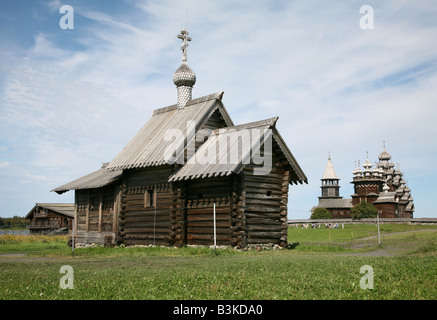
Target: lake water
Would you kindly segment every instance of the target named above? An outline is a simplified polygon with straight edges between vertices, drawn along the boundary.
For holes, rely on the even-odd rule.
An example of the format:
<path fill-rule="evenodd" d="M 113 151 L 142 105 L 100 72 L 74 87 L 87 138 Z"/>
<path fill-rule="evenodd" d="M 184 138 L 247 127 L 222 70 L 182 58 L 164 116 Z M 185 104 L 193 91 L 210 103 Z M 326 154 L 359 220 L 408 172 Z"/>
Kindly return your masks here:
<path fill-rule="evenodd" d="M 29 235 L 30 233 L 30 231 L 28 230 L 0 230 L 0 236 L 3 235 Z"/>

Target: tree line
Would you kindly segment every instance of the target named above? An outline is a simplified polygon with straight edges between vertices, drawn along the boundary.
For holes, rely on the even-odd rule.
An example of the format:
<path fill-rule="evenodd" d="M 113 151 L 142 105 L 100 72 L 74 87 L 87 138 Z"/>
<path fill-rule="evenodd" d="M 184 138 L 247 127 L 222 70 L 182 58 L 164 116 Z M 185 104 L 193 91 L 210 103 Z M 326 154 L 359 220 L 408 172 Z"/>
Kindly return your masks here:
<path fill-rule="evenodd" d="M 377 214 L 377 210 L 373 204 L 363 201 L 359 202 L 361 203 L 355 205 L 351 210 L 351 219 L 358 220 L 364 218 L 376 218 Z M 315 209 L 310 218 L 311 219 L 332 219 L 332 214 L 327 209 L 319 207 Z"/>
<path fill-rule="evenodd" d="M 0 217 L 0 227 L 1 229 L 10 228 L 26 228 L 29 224 L 29 220 L 27 220 L 23 217 L 14 216 L 11 218 L 4 218 Z"/>

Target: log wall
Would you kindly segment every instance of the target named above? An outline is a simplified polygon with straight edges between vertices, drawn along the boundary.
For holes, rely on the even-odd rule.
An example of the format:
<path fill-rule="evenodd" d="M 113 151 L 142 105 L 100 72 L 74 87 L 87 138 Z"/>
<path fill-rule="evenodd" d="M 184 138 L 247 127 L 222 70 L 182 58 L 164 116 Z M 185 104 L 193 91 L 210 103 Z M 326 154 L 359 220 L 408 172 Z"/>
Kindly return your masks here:
<path fill-rule="evenodd" d="M 214 236 L 213 221 L 213 208 L 215 202 L 217 245 L 231 245 L 231 215 L 230 217 L 231 207 L 232 177 L 221 177 L 219 178 L 209 178 L 189 181 L 186 185 L 186 226 L 186 243 L 189 245 L 213 245 Z"/>
<path fill-rule="evenodd" d="M 120 236 L 125 245 L 142 244 L 167 245 L 170 241 L 170 210 L 172 206 L 172 191 L 171 186 L 167 181 L 171 173 L 169 165 L 164 167 L 154 167 L 141 170 L 134 170 L 126 174 L 123 179 L 123 183 L 121 201 L 120 224 Z M 150 206 L 146 201 L 146 194 L 149 189 L 154 197 L 153 201 L 154 205 Z"/>
<path fill-rule="evenodd" d="M 247 244 L 259 244 L 272 243 L 284 246 L 287 244 L 287 210 L 288 194 L 290 178 L 290 168 L 278 145 L 274 142 L 272 148 L 272 168 L 270 173 L 266 175 L 254 175 L 253 172 L 254 165 L 247 165 L 243 171 L 244 181 L 244 210 L 246 237 Z"/>
<path fill-rule="evenodd" d="M 113 185 L 95 189 L 76 190 L 75 195 L 75 230 L 76 234 L 75 243 L 97 243 L 111 245 L 116 243 L 116 236 L 118 211 L 118 192 L 119 188 Z"/>

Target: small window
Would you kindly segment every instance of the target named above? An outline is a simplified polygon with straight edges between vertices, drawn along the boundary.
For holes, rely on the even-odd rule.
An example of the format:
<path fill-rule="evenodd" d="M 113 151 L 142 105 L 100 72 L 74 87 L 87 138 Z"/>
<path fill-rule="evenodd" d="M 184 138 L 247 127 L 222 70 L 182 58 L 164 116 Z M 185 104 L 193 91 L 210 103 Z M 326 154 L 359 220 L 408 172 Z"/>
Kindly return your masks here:
<path fill-rule="evenodd" d="M 145 193 L 145 207 L 154 207 L 155 205 L 156 200 L 156 196 L 155 189 L 147 189 Z"/>
<path fill-rule="evenodd" d="M 271 197 L 270 196 L 272 195 L 272 191 L 267 191 L 267 196 Z"/>

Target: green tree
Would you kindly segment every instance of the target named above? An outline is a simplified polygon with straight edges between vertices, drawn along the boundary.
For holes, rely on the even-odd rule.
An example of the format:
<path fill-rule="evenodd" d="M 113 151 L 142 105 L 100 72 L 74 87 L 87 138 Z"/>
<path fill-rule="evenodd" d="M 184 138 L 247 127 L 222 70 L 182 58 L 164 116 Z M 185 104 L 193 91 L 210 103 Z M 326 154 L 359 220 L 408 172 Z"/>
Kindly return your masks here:
<path fill-rule="evenodd" d="M 332 218 L 332 214 L 326 209 L 320 207 L 315 209 L 310 218 L 311 219 L 330 219 Z"/>
<path fill-rule="evenodd" d="M 351 215 L 352 219 L 356 219 L 358 220 L 364 218 L 375 218 L 377 215 L 377 210 L 374 205 L 363 200 L 360 203 L 355 205 L 351 210 Z"/>

